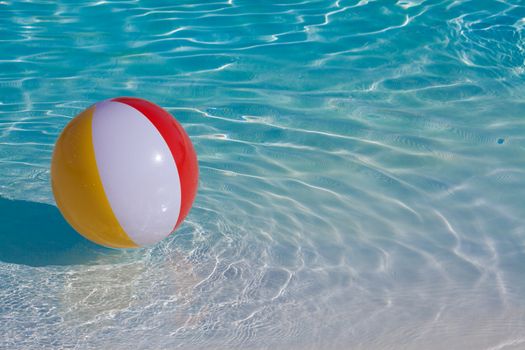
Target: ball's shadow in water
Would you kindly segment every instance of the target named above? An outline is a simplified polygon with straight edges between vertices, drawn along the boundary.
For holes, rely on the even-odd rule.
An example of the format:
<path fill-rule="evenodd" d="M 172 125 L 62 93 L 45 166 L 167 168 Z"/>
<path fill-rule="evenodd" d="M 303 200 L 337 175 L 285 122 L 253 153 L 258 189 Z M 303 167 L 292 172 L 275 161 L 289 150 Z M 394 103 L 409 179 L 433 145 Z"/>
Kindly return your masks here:
<path fill-rule="evenodd" d="M 17 200 L 10 200 L 0 197 L 0 211 L 1 215 L 0 232 L 0 261 L 33 266 L 64 265 L 87 264 L 96 260 L 100 257 L 112 253 L 112 249 L 104 248 L 90 242 L 74 231 L 64 219 L 56 207 L 51 205 L 40 203 Z"/>

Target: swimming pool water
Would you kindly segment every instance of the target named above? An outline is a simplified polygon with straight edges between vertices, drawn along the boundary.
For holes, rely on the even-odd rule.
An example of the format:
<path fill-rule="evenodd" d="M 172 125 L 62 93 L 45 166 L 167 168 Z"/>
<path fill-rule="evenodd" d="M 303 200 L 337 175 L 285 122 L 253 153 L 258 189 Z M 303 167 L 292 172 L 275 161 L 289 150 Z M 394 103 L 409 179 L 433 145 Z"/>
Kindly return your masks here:
<path fill-rule="evenodd" d="M 0 348 L 11 349 L 207 349 L 525 349 L 525 8 L 521 1 L 371 0 L 303 1 L 299 0 L 253 1 L 7 1 L 0 3 Z M 54 142 L 69 119 L 94 102 L 121 95 L 144 97 L 166 108 L 184 124 L 198 152 L 201 176 L 197 200 L 183 227 L 155 247 L 131 251 L 117 251 L 98 247 L 82 239 L 65 223 L 55 207 L 49 183 L 49 164 Z"/>

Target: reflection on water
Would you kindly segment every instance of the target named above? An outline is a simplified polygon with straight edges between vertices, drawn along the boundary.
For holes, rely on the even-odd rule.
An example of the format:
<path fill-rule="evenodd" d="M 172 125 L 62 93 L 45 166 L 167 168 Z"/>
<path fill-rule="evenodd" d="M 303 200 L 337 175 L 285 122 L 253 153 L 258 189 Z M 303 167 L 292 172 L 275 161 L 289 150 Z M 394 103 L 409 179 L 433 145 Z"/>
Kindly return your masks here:
<path fill-rule="evenodd" d="M 0 348 L 19 349 L 65 348 L 158 349 L 248 348 L 265 349 L 517 349 L 525 347 L 525 218 L 525 127 L 524 116 L 525 7 L 518 1 L 365 1 L 361 0 L 252 2 L 235 0 L 222 2 L 87 1 L 76 4 L 40 1 L 25 3 L 0 2 L 0 210 L 3 219 L 0 228 Z M 96 247 L 71 231 L 54 206 L 49 183 L 49 164 L 54 141 L 69 119 L 93 102 L 120 95 L 137 95 L 167 107 L 186 127 L 198 151 L 201 174 L 198 198 L 187 220 L 174 236 L 149 249 L 119 251 Z"/>

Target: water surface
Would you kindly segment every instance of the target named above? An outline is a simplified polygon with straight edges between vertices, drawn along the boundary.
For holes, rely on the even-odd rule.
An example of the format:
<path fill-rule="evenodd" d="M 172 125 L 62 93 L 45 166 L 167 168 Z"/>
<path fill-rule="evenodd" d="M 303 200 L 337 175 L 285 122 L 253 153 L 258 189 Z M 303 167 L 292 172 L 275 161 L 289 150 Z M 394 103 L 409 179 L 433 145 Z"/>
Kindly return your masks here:
<path fill-rule="evenodd" d="M 525 343 L 525 8 L 520 1 L 353 0 L 323 1 L 278 0 L 274 1 L 53 1 L 0 1 L 0 348 L 11 349 L 233 349 L 524 349 Z M 192 138 L 198 154 L 201 174 L 199 192 L 192 212 L 177 233 L 150 249 L 119 251 L 97 247 L 74 233 L 56 210 L 49 182 L 49 164 L 54 143 L 63 126 L 75 115 L 96 101 L 123 95 L 144 97 L 166 108 L 180 120 Z"/>

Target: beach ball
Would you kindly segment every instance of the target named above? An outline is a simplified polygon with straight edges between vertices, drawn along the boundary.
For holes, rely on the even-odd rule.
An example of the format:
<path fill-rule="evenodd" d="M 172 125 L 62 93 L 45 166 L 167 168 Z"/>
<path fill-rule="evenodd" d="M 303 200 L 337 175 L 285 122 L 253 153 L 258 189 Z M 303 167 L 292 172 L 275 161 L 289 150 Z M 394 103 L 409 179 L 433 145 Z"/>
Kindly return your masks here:
<path fill-rule="evenodd" d="M 196 194 L 198 181 L 198 171 L 197 158 L 193 145 L 184 129 L 171 114 L 153 103 L 143 99 L 128 97 L 120 97 L 97 103 L 86 109 L 69 122 L 57 140 L 53 154 L 51 168 L 52 187 L 57 206 L 69 224 L 87 239 L 104 246 L 118 248 L 129 248 L 151 245 L 165 238 L 179 226 L 190 210 Z"/>

